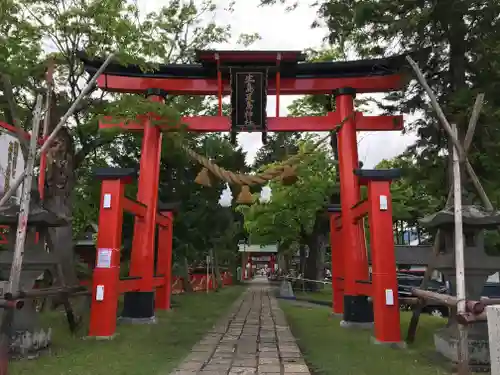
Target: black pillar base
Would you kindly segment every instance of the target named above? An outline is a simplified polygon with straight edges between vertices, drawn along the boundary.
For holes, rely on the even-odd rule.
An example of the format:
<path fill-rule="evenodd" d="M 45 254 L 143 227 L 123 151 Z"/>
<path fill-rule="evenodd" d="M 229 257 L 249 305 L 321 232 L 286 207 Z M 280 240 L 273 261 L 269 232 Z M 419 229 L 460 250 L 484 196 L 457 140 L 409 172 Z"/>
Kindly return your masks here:
<path fill-rule="evenodd" d="M 120 322 L 142 324 L 153 323 L 156 321 L 155 316 L 154 302 L 155 296 L 155 292 L 126 292 L 124 295 L 124 306 L 120 318 Z"/>
<path fill-rule="evenodd" d="M 374 319 L 373 310 L 373 305 L 367 296 L 356 296 L 344 295 L 344 310 L 343 321 L 350 323 L 373 323 Z"/>

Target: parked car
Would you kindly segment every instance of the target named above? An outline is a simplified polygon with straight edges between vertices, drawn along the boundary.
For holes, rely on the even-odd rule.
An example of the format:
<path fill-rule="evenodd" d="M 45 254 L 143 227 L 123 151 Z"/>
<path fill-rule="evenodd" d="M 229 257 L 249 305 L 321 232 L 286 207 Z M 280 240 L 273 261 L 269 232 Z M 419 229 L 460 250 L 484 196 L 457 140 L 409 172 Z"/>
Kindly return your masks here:
<path fill-rule="evenodd" d="M 412 295 L 411 289 L 420 286 L 423 278 L 421 277 L 410 275 L 402 275 L 398 277 L 398 296 L 403 297 L 411 297 Z M 434 304 L 429 304 L 424 307 L 422 311 L 431 315 L 441 317 L 445 317 L 449 315 L 449 308 L 445 306 Z M 440 282 L 435 280 L 430 280 L 427 289 L 431 291 L 440 293 L 445 294 L 449 294 L 449 291 L 445 283 Z M 410 305 L 400 304 L 401 309 L 406 310 L 410 310 Z"/>
<path fill-rule="evenodd" d="M 484 287 L 481 296 L 484 298 L 500 298 L 500 283 L 492 282 L 487 282 Z"/>
<path fill-rule="evenodd" d="M 481 293 L 481 297 L 484 298 L 491 298 L 500 299 L 500 283 L 496 282 L 486 282 Z"/>

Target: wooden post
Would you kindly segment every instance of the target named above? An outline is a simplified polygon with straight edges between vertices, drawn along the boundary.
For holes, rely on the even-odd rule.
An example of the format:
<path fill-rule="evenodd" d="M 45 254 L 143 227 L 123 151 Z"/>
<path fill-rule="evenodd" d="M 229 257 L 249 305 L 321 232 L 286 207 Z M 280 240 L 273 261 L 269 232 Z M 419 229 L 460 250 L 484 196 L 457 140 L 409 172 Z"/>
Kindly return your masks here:
<path fill-rule="evenodd" d="M 54 61 L 52 58 L 49 62 L 49 66 L 46 75 L 47 91 L 46 98 L 46 102 L 44 123 L 42 137 L 43 141 L 45 141 L 49 131 L 50 113 L 52 97 L 53 85 L 53 81 Z M 46 152 L 42 152 L 40 156 L 40 163 L 38 183 L 38 189 L 41 201 L 43 201 L 45 197 L 45 178 L 47 162 L 47 156 Z"/>
<path fill-rule="evenodd" d="M 415 61 L 410 56 L 406 56 L 406 60 L 410 63 L 419 81 L 424 88 L 430 98 L 431 104 L 435 111 L 444 129 L 448 134 L 451 142 L 457 148 L 460 162 L 463 162 L 465 169 L 485 208 L 489 211 L 493 211 L 493 207 L 489 198 L 483 188 L 467 157 L 466 152 L 458 140 L 457 135 L 453 133 L 449 123 L 445 116 L 443 111 L 437 100 L 435 95 L 426 80 L 423 74 Z M 482 98 L 476 101 L 476 103 L 482 105 Z M 475 119 L 471 116 L 471 122 Z M 473 116 L 477 114 L 473 114 Z"/>
<path fill-rule="evenodd" d="M 209 277 L 211 258 L 210 260 L 210 255 L 207 255 L 206 258 L 206 292 L 208 295 L 209 291 Z"/>
<path fill-rule="evenodd" d="M 9 279 L 9 283 L 7 291 L 11 293 L 15 293 L 18 291 L 24 251 L 24 247 L 28 220 L 32 181 L 34 165 L 35 160 L 39 129 L 41 118 L 42 100 L 42 96 L 38 95 L 33 117 L 32 132 L 29 151 L 25 170 L 26 172 L 26 176 L 22 191 L 20 211 L 18 217 L 16 240 L 12 265 Z"/>
<path fill-rule="evenodd" d="M 416 75 L 418 80 L 428 95 L 432 105 L 444 129 L 448 135 L 450 140 L 458 151 L 459 159 L 465 159 L 465 152 L 462 146 L 459 142 L 456 133 L 454 133 L 452 126 L 448 121 L 442 109 L 437 100 L 437 98 L 433 91 L 430 87 L 425 78 L 422 72 L 415 61 L 407 54 L 406 59 L 411 66 Z"/>
<path fill-rule="evenodd" d="M 484 94 L 478 94 L 473 109 L 464 142 L 464 151 L 466 155 L 471 145 L 472 140 L 484 99 Z M 427 284 L 434 270 L 434 263 L 436 262 L 436 258 L 440 250 L 439 246 L 442 234 L 440 230 L 438 230 L 434 240 L 432 252 L 434 258 L 427 266 L 420 288 L 423 289 L 427 288 Z M 416 331 L 423 306 L 420 302 L 414 306 L 412 315 L 408 329 L 406 341 L 409 343 L 413 343 L 415 339 Z M 451 185 L 449 188 L 447 200 L 444 207 L 447 207 L 452 201 L 452 196 L 453 188 Z M 489 206 L 487 201 L 484 201 L 485 207 L 492 207 L 490 202 Z"/>
<path fill-rule="evenodd" d="M 455 241 L 454 245 L 455 249 L 456 285 L 457 293 L 457 314 L 466 314 L 466 300 L 465 277 L 463 228 L 462 217 L 462 193 L 459 154 L 457 147 L 453 147 L 453 153 L 452 157 L 453 165 L 453 189 L 454 203 Z M 459 332 L 458 345 L 458 375 L 469 375 L 468 360 L 468 343 L 467 326 L 463 325 L 458 325 Z M 456 124 L 452 124 L 453 134 L 457 134 Z"/>
<path fill-rule="evenodd" d="M 22 190 L 20 211 L 18 217 L 18 222 L 15 247 L 7 291 L 12 294 L 18 292 L 24 252 L 24 249 L 28 220 L 32 180 L 38 137 L 39 127 L 41 119 L 42 101 L 42 96 L 38 94 L 33 116 L 32 132 L 28 154 L 26 168 L 26 178 Z M 0 328 L 0 375 L 7 375 L 8 371 L 9 352 L 11 337 L 11 327 L 14 316 L 14 309 L 5 309 Z"/>

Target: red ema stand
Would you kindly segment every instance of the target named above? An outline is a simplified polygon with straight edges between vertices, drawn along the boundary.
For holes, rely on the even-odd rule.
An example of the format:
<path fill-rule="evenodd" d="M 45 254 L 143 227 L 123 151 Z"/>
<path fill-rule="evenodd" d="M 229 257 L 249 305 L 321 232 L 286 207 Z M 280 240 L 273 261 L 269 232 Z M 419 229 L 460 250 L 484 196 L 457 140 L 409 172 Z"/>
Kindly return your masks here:
<path fill-rule="evenodd" d="M 392 220 L 390 210 L 389 182 L 385 182 L 388 209 L 384 212 L 371 209 L 370 216 L 376 216 L 372 230 L 372 252 L 375 256 L 373 288 L 370 284 L 363 226 L 356 220 L 354 207 L 360 199 L 360 180 L 352 173 L 358 166 L 356 131 L 386 131 L 403 130 L 403 116 L 366 116 L 354 110 L 354 98 L 357 93 L 387 92 L 403 89 L 403 78 L 397 73 L 404 63 L 404 55 L 380 59 L 340 62 L 306 63 L 303 53 L 293 51 L 197 51 L 198 65 L 160 65 L 156 71 L 144 73 L 138 66 L 111 64 L 97 81 L 100 89 L 113 92 L 145 94 L 159 100 L 169 95 L 218 95 L 219 116 L 184 116 L 179 123 L 168 122 L 151 113 L 129 120 L 105 118 L 100 122 L 100 128 L 120 128 L 130 131 L 142 131 L 144 135 L 141 154 L 138 201 L 145 205 L 140 220 L 136 220 L 132 254 L 131 276 L 138 279 L 132 283 L 138 287 L 125 296 L 124 318 L 153 319 L 154 289 L 157 278 L 153 277 L 154 249 L 154 224 L 159 222 L 156 212 L 161 136 L 161 130 L 176 130 L 181 128 L 196 132 L 231 132 L 232 138 L 239 132 L 246 131 L 262 132 L 264 142 L 266 132 L 293 131 L 331 131 L 336 129 L 340 122 L 348 118 L 337 135 L 339 161 L 342 226 L 341 231 L 332 230 L 332 258 L 334 277 L 334 312 L 343 313 L 344 325 L 373 322 L 373 310 L 367 296 L 372 295 L 375 305 L 376 339 L 381 342 L 399 342 L 399 335 L 388 332 L 399 331 L 399 313 L 397 304 L 396 271 L 393 250 Z M 117 298 L 120 291 L 126 291 L 118 279 L 118 233 L 120 205 L 126 202 L 115 197 L 118 209 L 101 207 L 99 224 L 108 230 L 99 230 L 99 248 L 110 249 L 112 268 L 97 268 L 93 286 L 93 310 L 90 336 L 110 336 L 114 333 Z M 279 117 L 279 95 L 298 95 L 302 94 L 326 94 L 335 96 L 336 110 L 329 112 L 327 116 Z M 112 187 L 114 195 L 123 193 L 123 181 L 116 178 L 103 180 L 103 195 Z M 80 54 L 86 69 L 92 75 L 103 62 Z M 276 117 L 267 117 L 266 110 L 268 94 L 276 95 Z M 222 116 L 222 96 L 231 94 L 231 117 Z M 369 188 L 373 196 L 382 196 L 381 186 L 378 182 Z M 102 286 L 111 288 L 103 296 L 98 287 Z M 248 261 L 243 253 L 243 272 Z M 167 256 L 172 252 L 170 243 Z M 390 289 L 394 300 L 390 301 Z"/>

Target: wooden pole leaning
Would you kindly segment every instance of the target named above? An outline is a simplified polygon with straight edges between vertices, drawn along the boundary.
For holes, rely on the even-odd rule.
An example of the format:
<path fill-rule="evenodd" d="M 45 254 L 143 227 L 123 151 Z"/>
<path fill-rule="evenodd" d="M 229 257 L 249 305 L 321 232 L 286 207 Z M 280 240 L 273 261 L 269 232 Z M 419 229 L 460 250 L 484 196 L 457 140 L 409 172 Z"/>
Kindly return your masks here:
<path fill-rule="evenodd" d="M 83 89 L 80 94 L 60 120 L 52 132 L 45 141 L 38 154 L 40 155 L 46 152 L 56 137 L 60 129 L 64 126 L 71 115 L 73 115 L 82 100 L 94 85 L 98 78 L 112 61 L 115 55 L 111 53 L 92 78 Z M 19 187 L 26 176 L 26 168 L 6 192 L 0 200 L 0 207 L 6 204 L 9 199 Z M 35 159 L 39 160 L 39 156 Z"/>

